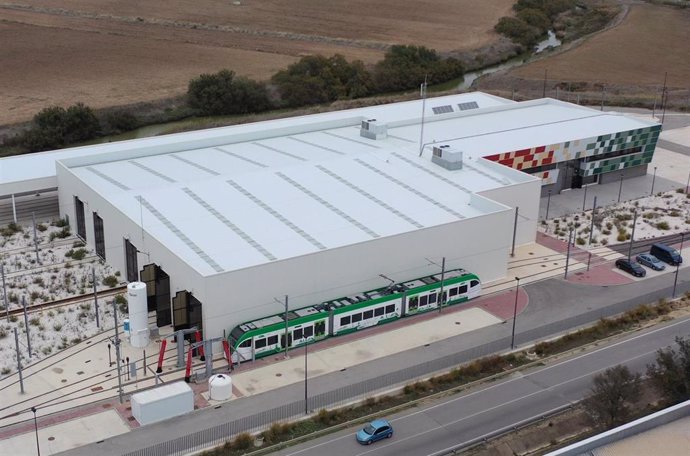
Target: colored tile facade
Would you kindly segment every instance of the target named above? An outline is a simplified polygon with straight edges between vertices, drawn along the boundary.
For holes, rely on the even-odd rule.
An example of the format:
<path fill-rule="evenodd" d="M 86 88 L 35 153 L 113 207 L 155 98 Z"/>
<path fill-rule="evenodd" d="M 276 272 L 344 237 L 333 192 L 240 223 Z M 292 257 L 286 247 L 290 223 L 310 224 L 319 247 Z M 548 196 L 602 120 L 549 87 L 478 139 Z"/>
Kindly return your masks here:
<path fill-rule="evenodd" d="M 560 170 L 558 169 L 552 169 L 550 170 L 537 172 L 532 174 L 536 177 L 542 177 L 542 185 L 547 185 L 557 183 Z"/>
<path fill-rule="evenodd" d="M 582 162 L 580 168 L 583 172 L 582 176 L 589 176 L 641 165 L 651 162 L 653 154 L 661 129 L 661 125 L 654 126 L 561 143 L 508 152 L 487 156 L 485 158 L 519 170 L 526 170 L 533 168 L 576 159 L 580 159 L 639 147 L 642 151 L 599 161 L 587 162 Z M 556 182 L 550 173 L 551 178 L 543 180 L 543 186 Z M 543 173 L 534 173 L 538 175 Z"/>

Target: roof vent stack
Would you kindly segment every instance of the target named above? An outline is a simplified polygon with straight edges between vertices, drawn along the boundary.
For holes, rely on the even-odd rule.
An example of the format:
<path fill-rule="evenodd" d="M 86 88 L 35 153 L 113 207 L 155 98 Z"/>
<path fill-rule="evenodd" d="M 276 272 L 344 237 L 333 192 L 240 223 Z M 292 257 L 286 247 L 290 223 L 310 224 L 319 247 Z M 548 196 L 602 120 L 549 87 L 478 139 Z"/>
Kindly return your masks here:
<path fill-rule="evenodd" d="M 453 148 L 449 145 L 433 146 L 432 157 L 432 162 L 440 166 L 449 170 L 458 170 L 463 168 L 463 151 Z"/>
<path fill-rule="evenodd" d="M 383 139 L 387 138 L 387 126 L 379 122 L 375 119 L 369 119 L 361 121 L 360 136 L 370 139 L 376 140 Z"/>

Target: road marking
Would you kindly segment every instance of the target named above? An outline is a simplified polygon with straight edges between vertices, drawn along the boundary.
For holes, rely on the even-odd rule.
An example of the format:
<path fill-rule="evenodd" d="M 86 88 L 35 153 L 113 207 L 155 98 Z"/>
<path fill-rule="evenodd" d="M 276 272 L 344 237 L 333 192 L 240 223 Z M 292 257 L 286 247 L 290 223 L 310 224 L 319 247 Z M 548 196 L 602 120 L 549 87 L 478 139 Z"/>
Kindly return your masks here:
<path fill-rule="evenodd" d="M 654 329 L 650 331 L 593 351 L 570 359 L 564 360 L 554 365 L 545 367 L 522 377 L 510 379 L 502 383 L 491 386 L 429 407 L 406 415 L 402 417 L 390 420 L 391 422 L 400 421 L 455 402 L 486 391 L 509 384 L 514 381 L 526 379 L 531 376 L 568 363 L 618 346 L 672 328 L 689 322 L 690 318 L 686 318 L 663 327 Z M 512 400 L 445 424 L 435 428 L 404 438 L 399 438 L 392 442 L 364 452 L 357 453 L 357 456 L 367 455 L 380 448 L 385 448 L 396 444 L 465 420 L 475 417 L 479 415 L 536 395 L 551 391 L 553 389 L 571 382 L 593 375 L 610 367 L 608 366 L 597 370 L 542 389 L 524 396 Z M 285 455 L 292 456 L 347 438 L 354 438 L 349 434 Z M 621 361 L 618 364 L 623 364 L 638 358 L 657 352 L 658 348 Z M 437 453 L 429 453 L 429 456 Z"/>

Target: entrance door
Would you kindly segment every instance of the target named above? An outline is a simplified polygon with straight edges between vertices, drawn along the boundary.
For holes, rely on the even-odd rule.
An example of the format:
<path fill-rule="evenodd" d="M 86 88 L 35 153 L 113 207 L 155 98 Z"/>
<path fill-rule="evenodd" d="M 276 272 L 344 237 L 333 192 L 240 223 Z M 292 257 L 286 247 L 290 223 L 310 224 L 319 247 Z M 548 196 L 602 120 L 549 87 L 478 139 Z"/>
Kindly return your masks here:
<path fill-rule="evenodd" d="M 170 284 L 169 275 L 157 265 L 154 264 L 144 265 L 140 275 L 142 281 L 146 283 L 147 287 L 148 311 L 156 311 L 156 318 L 158 327 L 169 325 L 172 323 L 170 304 Z"/>

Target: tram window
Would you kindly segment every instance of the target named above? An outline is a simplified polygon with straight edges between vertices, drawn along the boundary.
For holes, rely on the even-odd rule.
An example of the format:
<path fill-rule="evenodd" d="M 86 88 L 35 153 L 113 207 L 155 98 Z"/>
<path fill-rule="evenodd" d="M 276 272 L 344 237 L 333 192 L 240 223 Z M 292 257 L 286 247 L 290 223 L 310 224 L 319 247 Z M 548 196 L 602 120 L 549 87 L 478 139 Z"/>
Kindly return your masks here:
<path fill-rule="evenodd" d="M 302 329 L 304 329 L 304 338 L 307 338 L 313 336 L 313 332 L 314 330 L 313 326 L 309 326 Z"/>
<path fill-rule="evenodd" d="M 458 290 L 457 288 L 453 288 L 449 290 L 449 297 L 452 297 L 458 294 Z"/>
<path fill-rule="evenodd" d="M 421 296 L 419 300 L 419 305 L 422 306 L 426 306 L 428 302 L 428 298 L 425 294 L 425 296 Z"/>
<path fill-rule="evenodd" d="M 262 339 L 256 339 L 255 342 L 255 348 L 258 349 L 265 347 L 267 344 L 267 340 L 264 338 L 260 338 Z"/>
<path fill-rule="evenodd" d="M 343 318 L 342 316 L 340 322 L 341 326 L 342 326 L 350 324 L 351 320 L 351 317 L 349 316 L 344 316 Z"/>
<path fill-rule="evenodd" d="M 479 281 L 477 280 L 472 280 L 470 283 L 470 287 L 474 288 L 475 287 L 479 285 Z"/>
<path fill-rule="evenodd" d="M 363 316 L 364 320 L 373 318 L 373 310 L 368 310 L 364 312 Z"/>
<path fill-rule="evenodd" d="M 354 323 L 358 322 L 362 320 L 362 314 L 358 314 L 360 313 L 356 314 L 353 314 L 352 317 L 352 323 Z"/>
<path fill-rule="evenodd" d="M 416 310 L 419 304 L 419 298 L 416 296 L 410 298 L 408 308 L 411 310 Z"/>
<path fill-rule="evenodd" d="M 385 310 L 384 307 L 379 307 L 374 310 L 374 315 L 377 317 L 383 315 Z"/>
<path fill-rule="evenodd" d="M 249 348 L 251 345 L 251 339 L 247 339 L 238 346 L 241 348 Z"/>
<path fill-rule="evenodd" d="M 297 329 L 296 328 L 293 332 L 293 338 L 296 339 L 302 339 L 303 337 L 303 329 L 301 328 Z"/>
<path fill-rule="evenodd" d="M 395 305 L 393 304 L 386 306 L 385 311 L 385 313 L 390 314 L 395 312 Z"/>
<path fill-rule="evenodd" d="M 268 345 L 274 345 L 278 343 L 278 337 L 277 335 L 273 335 L 268 338 Z"/>
<path fill-rule="evenodd" d="M 428 303 L 431 304 L 436 303 L 437 299 L 437 294 L 435 293 L 431 293 L 433 294 L 428 295 Z"/>
<path fill-rule="evenodd" d="M 468 289 L 467 285 L 466 284 L 459 286 L 459 292 L 460 294 L 464 294 L 467 293 Z"/>

